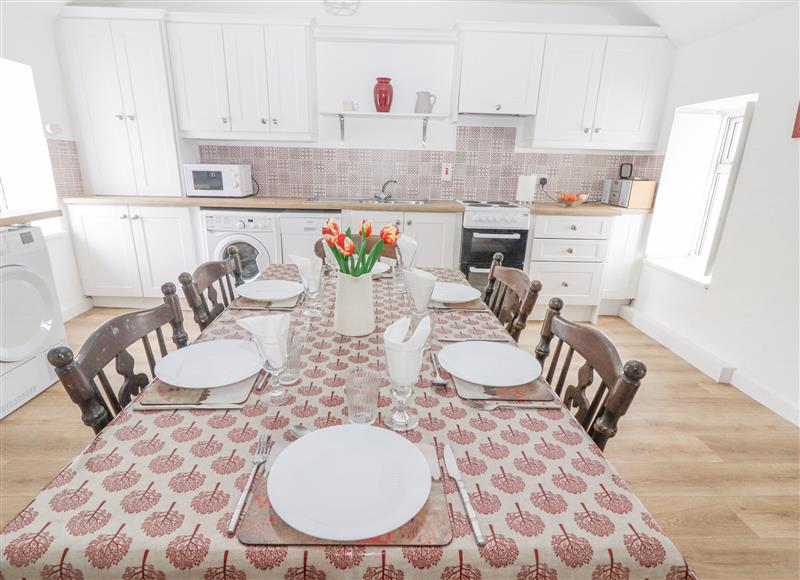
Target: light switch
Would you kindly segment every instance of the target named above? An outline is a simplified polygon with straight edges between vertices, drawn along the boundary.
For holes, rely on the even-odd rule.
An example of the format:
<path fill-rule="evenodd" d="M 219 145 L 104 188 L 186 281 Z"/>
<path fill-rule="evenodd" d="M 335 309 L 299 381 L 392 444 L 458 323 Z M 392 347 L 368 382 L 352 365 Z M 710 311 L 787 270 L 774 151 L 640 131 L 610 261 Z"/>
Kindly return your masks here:
<path fill-rule="evenodd" d="M 452 181 L 452 163 L 441 163 L 441 168 L 440 181 Z"/>

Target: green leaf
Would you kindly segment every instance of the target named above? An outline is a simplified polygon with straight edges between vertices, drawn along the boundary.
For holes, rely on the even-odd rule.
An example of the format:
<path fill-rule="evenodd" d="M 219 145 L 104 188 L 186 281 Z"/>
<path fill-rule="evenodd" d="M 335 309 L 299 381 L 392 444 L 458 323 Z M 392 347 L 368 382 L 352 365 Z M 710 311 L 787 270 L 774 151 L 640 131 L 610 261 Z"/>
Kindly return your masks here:
<path fill-rule="evenodd" d="M 384 240 L 378 240 L 377 242 L 370 252 L 367 262 L 365 271 L 370 272 L 379 258 L 383 249 L 385 245 Z"/>

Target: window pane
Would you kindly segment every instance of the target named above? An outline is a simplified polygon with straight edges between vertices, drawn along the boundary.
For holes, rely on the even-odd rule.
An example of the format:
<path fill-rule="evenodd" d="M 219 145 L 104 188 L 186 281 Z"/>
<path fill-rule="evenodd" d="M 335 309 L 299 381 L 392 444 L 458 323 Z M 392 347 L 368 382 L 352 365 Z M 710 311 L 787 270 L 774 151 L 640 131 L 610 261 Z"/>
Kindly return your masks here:
<path fill-rule="evenodd" d="M 721 209 L 730 174 L 729 172 L 717 174 L 711 193 L 710 205 L 706 223 L 699 249 L 699 254 L 703 256 L 707 255 L 716 232 L 719 222 Z"/>

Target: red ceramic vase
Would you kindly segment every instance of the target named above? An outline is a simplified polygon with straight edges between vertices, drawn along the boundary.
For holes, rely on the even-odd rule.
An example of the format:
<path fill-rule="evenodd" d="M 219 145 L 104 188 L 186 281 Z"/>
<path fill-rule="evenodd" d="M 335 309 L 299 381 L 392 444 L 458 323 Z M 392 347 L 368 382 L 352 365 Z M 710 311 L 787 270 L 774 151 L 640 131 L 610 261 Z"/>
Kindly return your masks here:
<path fill-rule="evenodd" d="M 374 101 L 377 112 L 389 112 L 391 107 L 393 95 L 393 86 L 390 84 L 391 78 L 385 77 L 376 77 L 377 82 L 374 87 Z"/>

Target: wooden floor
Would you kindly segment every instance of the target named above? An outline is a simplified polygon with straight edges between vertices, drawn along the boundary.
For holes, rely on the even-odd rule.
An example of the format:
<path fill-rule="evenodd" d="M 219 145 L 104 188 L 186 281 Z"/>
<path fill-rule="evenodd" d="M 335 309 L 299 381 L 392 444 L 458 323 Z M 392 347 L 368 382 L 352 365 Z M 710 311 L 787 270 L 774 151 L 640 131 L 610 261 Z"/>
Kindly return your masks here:
<path fill-rule="evenodd" d="M 800 575 L 800 496 L 799 429 L 728 385 L 717 384 L 621 319 L 603 316 L 598 325 L 620 348 L 624 360 L 636 358 L 646 362 L 649 373 L 628 415 L 622 419 L 620 434 L 610 442 L 605 453 L 703 579 L 797 579 Z M 77 410 L 58 383 L 0 423 L 0 521 L 6 522 L 34 496 L 91 439 L 91 431 L 81 424 Z M 70 346 L 77 348 L 97 325 L 120 310 L 95 309 L 66 324 Z M 532 323 L 523 336 L 522 345 L 531 350 L 537 339 L 538 323 Z"/>

